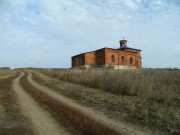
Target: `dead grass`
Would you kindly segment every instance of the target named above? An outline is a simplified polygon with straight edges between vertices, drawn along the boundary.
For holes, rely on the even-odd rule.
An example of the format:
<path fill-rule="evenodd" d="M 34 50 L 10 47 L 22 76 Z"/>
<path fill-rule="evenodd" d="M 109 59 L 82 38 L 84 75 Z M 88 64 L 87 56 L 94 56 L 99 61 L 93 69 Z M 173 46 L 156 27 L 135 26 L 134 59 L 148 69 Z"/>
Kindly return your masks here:
<path fill-rule="evenodd" d="M 81 85 L 84 85 L 92 88 L 96 88 L 101 89 L 114 94 L 127 95 L 147 96 L 155 99 L 157 95 L 161 94 L 161 97 L 157 97 L 158 98 L 167 98 L 171 96 L 175 97 L 179 93 L 178 89 L 180 89 L 180 70 L 163 70 L 158 69 L 154 70 L 153 69 L 149 70 L 129 70 L 124 71 L 104 70 L 59 70 L 55 69 L 57 70 L 39 70 L 43 73 L 49 76 L 65 81 Z"/>
<path fill-rule="evenodd" d="M 62 102 L 56 100 L 52 98 L 46 94 L 42 92 L 29 83 L 27 79 L 27 75 L 25 75 L 20 81 L 20 83 L 25 90 L 33 95 L 34 98 L 35 96 L 36 102 L 37 100 L 40 104 L 44 104 L 47 105 L 49 109 L 56 113 L 58 116 L 62 117 L 70 122 L 76 130 L 82 134 L 87 135 L 118 135 L 118 133 L 117 133 L 108 127 L 104 125 L 93 120 L 78 110 L 70 107 L 66 105 Z"/>
<path fill-rule="evenodd" d="M 15 75 L 15 70 L 8 69 L 4 68 L 0 68 L 0 79 L 6 78 L 9 77 L 13 77 L 11 76 Z"/>
<path fill-rule="evenodd" d="M 121 72 L 107 70 L 103 71 L 95 70 L 91 71 L 87 71 L 61 70 L 53 70 L 49 69 L 47 70 L 43 70 L 32 70 L 34 71 L 43 73 L 49 76 L 47 76 L 40 74 L 35 74 L 33 75 L 36 80 L 56 90 L 65 95 L 77 100 L 83 104 L 94 107 L 103 111 L 108 114 L 117 118 L 124 117 L 124 119 L 132 122 L 141 124 L 145 126 L 160 130 L 172 135 L 176 135 L 180 134 L 180 93 L 180 70 L 174 70 L 152 69 L 148 70 L 132 71 L 119 71 Z M 62 80 L 67 81 L 72 83 L 81 84 L 77 85 L 63 82 Z M 91 89 L 87 87 L 97 88 L 99 89 Z"/>
<path fill-rule="evenodd" d="M 29 126 L 30 124 L 27 119 L 23 116 L 19 107 L 17 103 L 17 101 L 16 96 L 11 87 L 12 82 L 14 78 L 10 77 L 12 78 L 0 79 L 0 135 L 34 135 L 34 134 L 30 126 Z"/>

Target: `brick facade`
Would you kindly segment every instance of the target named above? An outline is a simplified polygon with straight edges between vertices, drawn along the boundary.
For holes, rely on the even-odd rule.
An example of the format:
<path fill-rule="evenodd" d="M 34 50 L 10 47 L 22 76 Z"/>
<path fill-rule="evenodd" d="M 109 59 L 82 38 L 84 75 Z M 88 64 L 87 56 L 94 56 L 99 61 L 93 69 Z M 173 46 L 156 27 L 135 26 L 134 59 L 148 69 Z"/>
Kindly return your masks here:
<path fill-rule="evenodd" d="M 120 48 L 116 49 L 108 48 L 103 48 L 95 51 L 83 53 L 72 57 L 72 68 L 79 67 L 83 67 L 88 68 L 93 66 L 102 67 L 108 67 L 110 66 L 116 69 L 140 69 L 141 67 L 142 61 L 141 63 L 141 58 L 140 51 L 142 50 L 127 47 L 127 40 L 121 40 L 120 43 Z"/>

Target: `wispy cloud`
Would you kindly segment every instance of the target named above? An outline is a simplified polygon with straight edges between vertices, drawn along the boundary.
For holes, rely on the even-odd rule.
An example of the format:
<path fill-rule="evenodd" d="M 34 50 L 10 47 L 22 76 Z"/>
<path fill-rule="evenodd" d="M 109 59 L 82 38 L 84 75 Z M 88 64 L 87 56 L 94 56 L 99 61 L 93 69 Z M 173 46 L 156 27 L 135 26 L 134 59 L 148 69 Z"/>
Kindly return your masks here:
<path fill-rule="evenodd" d="M 27 2 L 26 6 L 28 10 L 33 12 L 37 14 L 38 16 L 40 13 L 40 3 L 38 2 L 32 1 L 28 1 L 30 2 Z"/>
<path fill-rule="evenodd" d="M 13 1 L 7 0 L 0 0 L 0 30 L 2 34 L 0 37 L 0 66 L 13 66 L 17 67 L 24 66 L 55 67 L 70 67 L 70 57 L 75 54 L 98 49 L 105 46 L 115 48 L 119 46 L 118 42 L 124 35 L 128 40 L 129 46 L 142 49 L 143 65 L 149 67 L 160 67 L 165 65 L 170 66 L 180 66 L 177 61 L 171 53 L 179 53 L 178 49 L 175 52 L 173 48 L 178 48 L 179 42 L 180 29 L 179 25 L 180 21 L 180 17 L 179 10 L 180 4 L 178 0 L 128 0 L 67 0 L 69 1 L 61 0 L 46 1 L 42 0 L 17 0 Z M 164 51 L 161 49 L 169 51 L 169 54 Z M 163 56 L 167 56 L 166 60 Z M 158 61 L 161 57 L 161 62 Z M 173 62 L 169 62 L 172 60 L 173 58 Z"/>

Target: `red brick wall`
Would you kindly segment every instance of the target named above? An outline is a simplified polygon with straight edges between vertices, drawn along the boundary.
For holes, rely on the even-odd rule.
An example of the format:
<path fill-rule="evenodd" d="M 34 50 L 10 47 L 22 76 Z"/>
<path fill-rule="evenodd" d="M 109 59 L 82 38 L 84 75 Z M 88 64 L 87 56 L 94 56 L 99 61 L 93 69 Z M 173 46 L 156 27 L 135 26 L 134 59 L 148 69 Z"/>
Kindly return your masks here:
<path fill-rule="evenodd" d="M 108 49 L 107 47 L 106 52 L 106 63 L 104 64 L 111 65 L 116 65 L 120 64 L 118 65 L 134 66 L 141 67 L 141 61 L 140 52 L 138 51 L 133 51 L 127 50 L 121 51 L 123 50 L 119 51 L 111 49 Z M 112 62 L 112 56 L 113 54 L 115 58 L 115 62 Z M 133 59 L 133 63 L 131 65 L 130 61 L 130 57 L 131 58 Z M 122 58 L 120 57 L 124 56 L 124 63 L 122 62 Z M 138 60 L 138 64 L 137 62 Z"/>
<path fill-rule="evenodd" d="M 116 50 L 110 49 L 107 48 L 106 51 L 106 55 L 105 56 L 106 60 L 105 64 L 110 65 L 117 65 L 118 63 L 118 52 Z M 115 60 L 116 61 L 112 62 L 112 56 L 114 56 Z"/>
<path fill-rule="evenodd" d="M 104 65 L 105 63 L 105 49 L 103 48 L 104 49 L 97 50 L 95 56 L 96 54 L 96 63 L 97 67 L 99 65 Z"/>
<path fill-rule="evenodd" d="M 85 65 L 95 65 L 96 61 L 95 56 L 95 52 L 89 52 L 91 53 L 86 53 L 85 56 Z"/>
<path fill-rule="evenodd" d="M 141 68 L 141 60 L 140 51 L 130 50 L 126 50 L 128 49 L 118 51 L 113 49 L 107 48 L 102 48 L 104 49 L 100 49 L 95 52 L 90 52 L 82 54 L 72 57 L 72 67 L 88 65 L 98 65 L 96 66 L 103 65 L 118 65 L 135 66 L 138 68 Z M 130 58 L 134 59 L 133 60 L 133 63 L 130 63 Z M 122 56 L 124 56 L 124 64 L 122 61 Z M 114 62 L 112 62 L 112 56 L 114 56 Z"/>
<path fill-rule="evenodd" d="M 72 67 L 76 67 L 80 66 L 85 65 L 85 54 L 86 53 L 82 54 L 72 57 Z"/>

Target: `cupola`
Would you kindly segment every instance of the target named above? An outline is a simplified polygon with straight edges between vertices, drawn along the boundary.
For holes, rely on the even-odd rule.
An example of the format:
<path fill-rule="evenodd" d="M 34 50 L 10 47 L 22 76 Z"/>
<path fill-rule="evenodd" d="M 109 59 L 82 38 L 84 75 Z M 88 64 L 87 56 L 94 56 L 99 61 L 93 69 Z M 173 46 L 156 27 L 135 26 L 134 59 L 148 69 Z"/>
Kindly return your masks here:
<path fill-rule="evenodd" d="M 127 40 L 123 40 L 125 39 L 119 41 L 120 45 L 120 47 L 127 47 Z"/>

